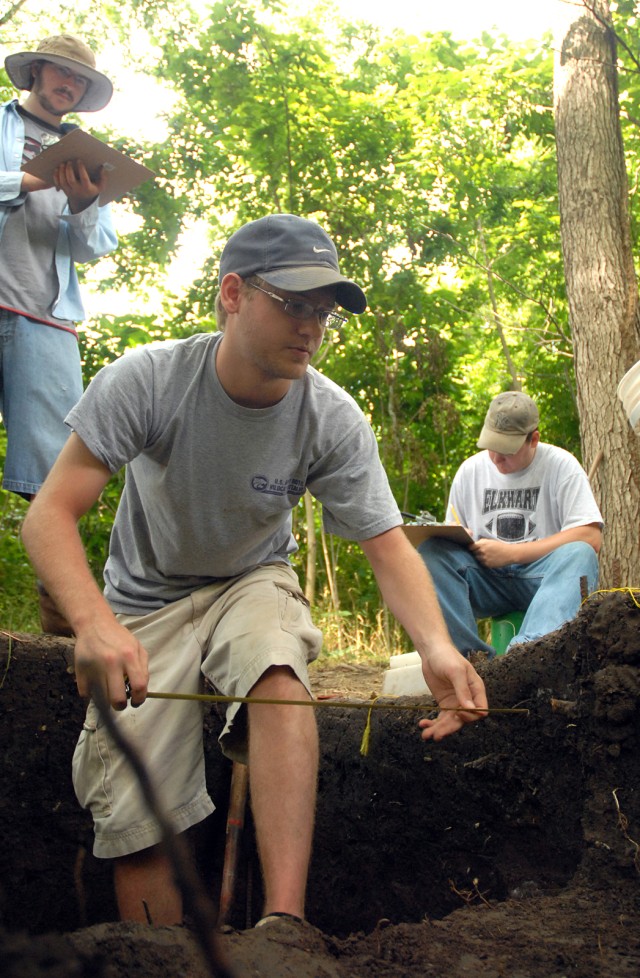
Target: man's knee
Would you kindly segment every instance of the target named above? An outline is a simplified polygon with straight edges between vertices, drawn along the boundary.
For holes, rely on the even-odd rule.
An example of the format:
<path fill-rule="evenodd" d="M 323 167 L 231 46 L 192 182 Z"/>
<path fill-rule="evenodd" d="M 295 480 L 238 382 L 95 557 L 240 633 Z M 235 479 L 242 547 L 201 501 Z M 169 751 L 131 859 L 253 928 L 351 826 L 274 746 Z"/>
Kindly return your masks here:
<path fill-rule="evenodd" d="M 278 698 L 292 698 L 303 699 L 310 698 L 304 684 L 290 665 L 271 665 L 265 670 L 249 692 L 249 697 L 272 695 Z M 294 692 L 300 695 L 291 696 Z"/>
<path fill-rule="evenodd" d="M 437 587 L 439 580 L 443 585 L 445 580 L 450 580 L 452 576 L 456 577 L 465 576 L 470 567 L 477 568 L 477 563 L 468 550 L 459 544 L 446 539 L 434 537 L 426 540 L 418 547 L 418 551 L 434 581 Z"/>
<path fill-rule="evenodd" d="M 418 547 L 418 552 L 427 566 L 428 567 L 449 562 L 459 547 L 450 541 L 443 538 L 432 537 L 423 541 Z"/>
<path fill-rule="evenodd" d="M 284 665 L 273 665 L 266 670 L 252 688 L 249 694 L 248 715 L 249 744 L 253 745 L 257 731 L 261 740 L 265 744 L 273 740 L 280 742 L 287 738 L 315 745 L 318 737 L 317 724 L 314 709 L 304 704 L 313 700 L 304 684 L 291 667 Z M 250 699 L 256 699 L 263 702 L 252 703 Z"/>
<path fill-rule="evenodd" d="M 582 566 L 586 569 L 597 569 L 598 565 L 598 557 L 594 549 L 589 543 L 582 541 L 575 541 L 564 544 L 556 549 L 553 553 L 558 561 L 563 561 L 569 564 L 574 564 L 578 566 Z"/>
<path fill-rule="evenodd" d="M 599 567 L 598 556 L 591 545 L 583 541 L 575 541 L 564 544 L 548 555 L 551 569 L 568 577 L 587 578 L 587 586 L 590 591 L 597 586 L 599 575 Z"/>

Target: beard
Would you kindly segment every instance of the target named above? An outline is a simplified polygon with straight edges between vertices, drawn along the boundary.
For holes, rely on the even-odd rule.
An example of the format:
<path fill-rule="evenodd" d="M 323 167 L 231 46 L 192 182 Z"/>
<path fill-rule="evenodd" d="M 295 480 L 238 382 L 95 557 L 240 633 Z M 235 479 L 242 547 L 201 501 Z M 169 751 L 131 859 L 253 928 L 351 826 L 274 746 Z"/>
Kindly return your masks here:
<path fill-rule="evenodd" d="M 42 108 L 51 115 L 61 118 L 69 110 L 65 110 L 54 107 L 46 96 L 38 94 L 37 98 Z"/>
<path fill-rule="evenodd" d="M 37 99 L 42 109 L 51 115 L 60 118 L 72 110 L 76 102 L 71 98 L 68 99 L 68 105 L 64 108 L 54 105 L 49 98 L 43 91 L 43 87 L 40 78 L 36 76 L 32 88 L 32 93 Z M 60 87 L 57 91 L 63 91 Z"/>

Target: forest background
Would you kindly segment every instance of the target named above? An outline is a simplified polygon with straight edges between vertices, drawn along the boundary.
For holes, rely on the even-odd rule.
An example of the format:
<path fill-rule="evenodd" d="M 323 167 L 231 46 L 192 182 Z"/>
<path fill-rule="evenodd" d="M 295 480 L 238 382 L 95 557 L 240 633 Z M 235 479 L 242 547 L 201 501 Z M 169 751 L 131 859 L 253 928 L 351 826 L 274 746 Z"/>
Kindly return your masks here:
<path fill-rule="evenodd" d="M 415 34 L 344 20 L 331 0 L 322 0 L 307 14 L 291 15 L 286 3 L 237 0 L 205 6 L 181 0 L 58 3 L 47 9 L 18 0 L 0 3 L 1 54 L 32 48 L 48 33 L 71 32 L 87 37 L 125 105 L 128 85 L 149 93 L 144 119 L 123 114 L 109 125 L 86 114 L 78 120 L 86 128 L 152 168 L 158 177 L 113 206 L 121 244 L 114 254 L 80 271 L 90 316 L 80 334 L 86 384 L 102 365 L 137 345 L 213 329 L 218 255 L 229 233 L 246 221 L 279 210 L 318 220 L 337 242 L 343 271 L 365 286 L 368 310 L 328 336 L 315 365 L 351 393 L 371 420 L 396 499 L 404 512 L 444 515 L 450 481 L 460 462 L 472 452 L 490 398 L 504 389 L 524 389 L 539 402 L 542 438 L 583 456 L 561 240 L 553 98 L 554 38 L 515 42 L 495 30 L 463 42 L 446 33 Z M 307 496 L 294 515 L 300 549 L 296 565 L 325 633 L 328 654 L 384 656 L 407 648 L 405 638 L 381 605 L 377 587 L 359 547 L 323 533 L 319 509 Z M 0 493 L 0 627 L 13 631 L 39 631 L 34 577 L 18 536 L 27 503 L 8 493 Z M 619 114 L 628 177 L 631 237 L 637 240 L 639 97 L 637 3 L 621 0 L 610 5 L 616 37 Z M 122 481 L 116 477 L 81 526 L 93 571 L 100 580 Z M 0 70 L 1 100 L 16 97 L 4 71 Z M 0 467 L 6 445 L 0 431 Z"/>

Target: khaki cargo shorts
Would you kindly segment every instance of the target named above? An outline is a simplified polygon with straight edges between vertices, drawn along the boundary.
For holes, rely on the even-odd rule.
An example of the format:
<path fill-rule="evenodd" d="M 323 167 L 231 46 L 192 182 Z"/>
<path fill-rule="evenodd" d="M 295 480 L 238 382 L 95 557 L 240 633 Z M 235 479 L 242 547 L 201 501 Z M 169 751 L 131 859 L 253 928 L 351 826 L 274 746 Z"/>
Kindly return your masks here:
<path fill-rule="evenodd" d="M 293 570 L 285 564 L 264 565 L 241 577 L 215 583 L 146 616 L 119 615 L 117 619 L 136 635 L 149 654 L 150 691 L 203 692 L 205 675 L 221 695 L 245 697 L 267 669 L 274 665 L 288 665 L 309 691 L 308 663 L 318 656 L 322 642 L 321 632 L 313 625 L 308 604 Z M 178 833 L 206 818 L 215 808 L 206 788 L 203 746 L 203 703 L 198 701 L 149 699 L 139 707 L 112 713 L 122 732 L 142 757 L 157 790 L 164 811 Z M 104 728 L 94 704 L 90 703 L 73 759 L 73 784 L 80 804 L 92 812 L 95 832 L 94 855 L 99 858 L 113 858 L 139 851 L 161 841 L 161 829 L 146 807 L 139 786 L 127 760 L 121 755 Z M 246 761 L 246 705 L 234 703 L 227 707 L 225 726 L 218 740 L 224 753 L 234 760 Z"/>

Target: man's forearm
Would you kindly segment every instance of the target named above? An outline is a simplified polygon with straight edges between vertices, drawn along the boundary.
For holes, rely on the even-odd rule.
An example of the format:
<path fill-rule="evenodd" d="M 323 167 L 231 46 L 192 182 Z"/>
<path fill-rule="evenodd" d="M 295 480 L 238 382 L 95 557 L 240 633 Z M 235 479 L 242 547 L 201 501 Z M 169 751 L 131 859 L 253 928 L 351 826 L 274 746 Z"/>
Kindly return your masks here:
<path fill-rule="evenodd" d="M 148 679 L 147 653 L 136 638 L 119 624 L 90 571 L 74 515 L 66 509 L 50 503 L 41 505 L 37 495 L 27 515 L 23 529 L 25 545 L 37 572 L 76 635 L 74 654 L 76 680 L 80 696 L 91 696 L 93 684 L 99 679 L 113 708 L 122 709 L 127 705 L 126 675 L 133 705 L 139 705 L 146 698 Z"/>
<path fill-rule="evenodd" d="M 562 546 L 572 542 L 586 542 L 598 553 L 600 549 L 601 539 L 601 531 L 599 527 L 593 524 L 589 524 L 564 530 L 538 540 L 519 543 L 503 543 L 499 544 L 504 548 L 504 556 L 503 563 L 528 564 L 540 559 Z M 480 540 L 476 542 L 482 547 L 484 541 Z M 494 541 L 487 541 L 489 546 Z"/>
<path fill-rule="evenodd" d="M 23 525 L 22 536 L 25 547 L 38 577 L 43 583 L 58 607 L 77 634 L 84 621 L 98 614 L 110 613 L 109 607 L 89 567 L 76 522 L 71 516 L 62 512 L 53 513 L 48 509 L 42 512 L 37 496 L 28 512 Z"/>

